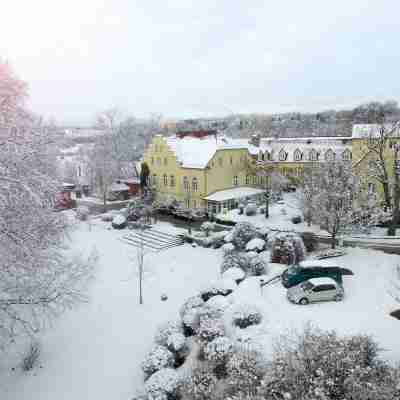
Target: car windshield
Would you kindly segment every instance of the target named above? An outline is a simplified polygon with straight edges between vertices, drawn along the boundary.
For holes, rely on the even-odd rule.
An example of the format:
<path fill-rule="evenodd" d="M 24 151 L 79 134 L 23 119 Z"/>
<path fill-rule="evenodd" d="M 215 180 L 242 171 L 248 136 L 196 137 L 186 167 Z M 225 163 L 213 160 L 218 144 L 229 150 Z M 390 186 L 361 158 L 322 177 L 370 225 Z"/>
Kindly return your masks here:
<path fill-rule="evenodd" d="M 312 290 L 314 286 L 311 282 L 307 281 L 301 284 L 301 288 L 304 290 L 308 290 L 306 291 Z"/>
<path fill-rule="evenodd" d="M 287 272 L 289 275 L 293 275 L 297 273 L 298 271 L 298 266 L 293 265 L 291 266 L 287 269 Z"/>

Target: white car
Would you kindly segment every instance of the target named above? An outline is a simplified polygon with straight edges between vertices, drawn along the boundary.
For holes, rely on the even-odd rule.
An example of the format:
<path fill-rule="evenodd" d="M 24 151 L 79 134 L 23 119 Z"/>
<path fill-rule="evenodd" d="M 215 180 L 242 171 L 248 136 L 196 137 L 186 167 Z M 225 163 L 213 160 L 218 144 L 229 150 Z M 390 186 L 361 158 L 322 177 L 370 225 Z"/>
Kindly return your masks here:
<path fill-rule="evenodd" d="M 303 282 L 296 286 L 292 287 L 287 290 L 287 296 L 288 300 L 294 303 L 304 305 L 312 302 L 327 301 L 341 301 L 344 296 L 344 291 L 342 286 L 332 278 L 326 277 L 322 277 L 318 278 L 313 278 Z"/>

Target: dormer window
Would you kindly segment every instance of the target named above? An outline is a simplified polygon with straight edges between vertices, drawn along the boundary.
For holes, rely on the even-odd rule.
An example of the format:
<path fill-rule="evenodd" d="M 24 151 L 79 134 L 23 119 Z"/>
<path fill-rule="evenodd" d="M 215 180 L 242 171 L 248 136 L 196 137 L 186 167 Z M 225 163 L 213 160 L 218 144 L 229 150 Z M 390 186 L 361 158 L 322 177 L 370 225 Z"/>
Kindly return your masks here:
<path fill-rule="evenodd" d="M 325 161 L 331 162 L 335 160 L 335 154 L 332 149 L 328 149 L 325 154 Z"/>
<path fill-rule="evenodd" d="M 318 153 L 315 149 L 311 149 L 309 153 L 309 161 L 318 161 Z"/>
<path fill-rule="evenodd" d="M 283 149 L 281 149 L 279 153 L 279 161 L 286 161 L 287 157 L 287 152 Z"/>
<path fill-rule="evenodd" d="M 350 161 L 352 158 L 352 154 L 350 150 L 347 149 L 343 151 L 342 156 L 342 160 L 345 161 Z"/>
<path fill-rule="evenodd" d="M 302 151 L 301 153 L 300 149 L 296 149 L 294 153 L 294 161 L 301 161 L 303 156 Z"/>

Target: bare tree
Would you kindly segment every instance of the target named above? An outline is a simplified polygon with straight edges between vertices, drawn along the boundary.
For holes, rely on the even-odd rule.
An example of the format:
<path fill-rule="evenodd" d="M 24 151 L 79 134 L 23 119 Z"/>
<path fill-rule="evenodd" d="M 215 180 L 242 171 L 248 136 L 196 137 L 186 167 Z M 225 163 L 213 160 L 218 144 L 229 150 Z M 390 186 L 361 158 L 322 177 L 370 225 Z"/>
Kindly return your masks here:
<path fill-rule="evenodd" d="M 48 131 L 37 124 L 35 118 L 24 109 L 25 85 L 15 77 L 8 66 L 0 63 L 0 171 L 0 199 L 2 211 L 0 215 L 0 254 L 1 258 L 0 273 L 0 344 L 5 345 L 7 341 L 19 334 L 36 332 L 53 316 L 86 299 L 85 288 L 92 275 L 94 256 L 86 262 L 79 258 L 71 258 L 65 248 L 67 229 L 67 223 L 60 214 L 53 212 L 54 199 L 60 183 L 57 174 L 54 146 L 56 141 Z"/>
<path fill-rule="evenodd" d="M 313 221 L 313 217 L 315 213 L 315 202 L 314 200 L 318 193 L 318 187 L 316 183 L 317 174 L 313 170 L 314 166 L 310 166 L 304 170 L 303 176 L 299 190 L 297 193 L 297 196 L 299 203 L 300 208 L 303 214 L 304 219 L 307 223 L 309 227 Z"/>

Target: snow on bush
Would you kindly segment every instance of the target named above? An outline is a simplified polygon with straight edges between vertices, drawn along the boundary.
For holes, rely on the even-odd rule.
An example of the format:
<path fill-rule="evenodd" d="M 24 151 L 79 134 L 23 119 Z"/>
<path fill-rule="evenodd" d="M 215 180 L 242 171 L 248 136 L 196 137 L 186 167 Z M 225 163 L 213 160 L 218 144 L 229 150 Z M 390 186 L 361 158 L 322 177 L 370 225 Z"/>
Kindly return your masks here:
<path fill-rule="evenodd" d="M 112 227 L 115 229 L 121 229 L 125 228 L 127 224 L 127 220 L 126 217 L 120 214 L 116 215 L 115 215 L 112 221 Z"/>
<path fill-rule="evenodd" d="M 205 234 L 206 237 L 208 237 L 210 233 L 211 232 L 215 230 L 215 223 L 209 222 L 207 221 L 203 223 L 200 228 Z"/>
<path fill-rule="evenodd" d="M 231 267 L 233 268 L 229 268 L 222 274 L 222 278 L 225 279 L 229 279 L 233 280 L 238 284 L 245 279 L 246 274 L 245 273 L 243 270 L 243 269 L 236 267 Z"/>
<path fill-rule="evenodd" d="M 325 399 L 329 400 L 344 399 L 360 400 L 371 399 L 379 399 L 392 400 L 399 398 L 400 390 L 399 372 L 378 358 L 379 347 L 370 337 L 362 335 L 339 337 L 334 331 L 326 332 L 307 327 L 304 332 L 284 338 L 277 344 L 275 353 L 272 361 L 268 367 L 267 373 L 259 392 L 265 399 L 270 400 L 287 397 L 293 400 L 310 399 Z"/>
<path fill-rule="evenodd" d="M 201 323 L 203 320 L 210 319 L 219 319 L 222 317 L 224 310 L 219 307 L 216 307 L 209 302 L 215 297 L 213 297 L 198 311 L 199 322 Z M 214 296 L 217 297 L 221 297 L 225 298 L 222 296 Z"/>
<path fill-rule="evenodd" d="M 257 227 L 257 231 L 259 235 L 262 239 L 267 240 L 268 236 L 270 233 L 270 229 L 268 227 L 264 226 L 260 227 Z"/>
<path fill-rule="evenodd" d="M 224 254 L 222 263 L 220 268 L 221 274 L 222 274 L 226 271 L 231 268 L 239 268 L 246 272 L 248 268 L 249 259 L 245 253 L 241 252 L 233 251 L 235 252 L 226 253 Z"/>
<path fill-rule="evenodd" d="M 235 246 L 239 250 L 244 250 L 248 242 L 254 238 L 258 237 L 258 231 L 254 225 L 247 222 L 241 222 L 236 224 L 236 226 L 232 229 L 231 234 L 231 241 Z"/>
<path fill-rule="evenodd" d="M 219 279 L 221 280 L 214 281 L 200 292 L 200 296 L 204 301 L 208 301 L 211 297 L 218 295 L 226 296 L 233 292 L 237 285 L 236 285 L 235 281 L 234 281 L 230 279 Z"/>
<path fill-rule="evenodd" d="M 176 332 L 168 336 L 166 343 L 167 347 L 171 352 L 175 353 L 179 353 L 185 350 L 186 346 L 186 337 L 182 334 L 184 333 Z"/>
<path fill-rule="evenodd" d="M 81 221 L 85 221 L 88 219 L 89 215 L 89 211 L 88 207 L 84 206 L 79 206 L 76 211 L 76 218 Z"/>
<path fill-rule="evenodd" d="M 230 358 L 227 363 L 226 368 L 228 377 L 227 378 L 227 382 L 228 386 L 227 391 L 227 399 L 231 394 L 244 393 L 255 395 L 258 388 L 262 381 L 266 368 L 266 363 L 260 353 L 243 347 L 237 350 Z"/>
<path fill-rule="evenodd" d="M 101 215 L 101 221 L 106 222 L 110 222 L 112 221 L 114 217 L 113 215 L 109 213 L 106 213 Z"/>
<path fill-rule="evenodd" d="M 247 251 L 258 251 L 260 252 L 264 250 L 266 245 L 266 243 L 263 239 L 259 238 L 254 238 L 247 243 L 246 248 Z"/>
<path fill-rule="evenodd" d="M 247 256 L 249 259 L 247 270 L 248 275 L 254 276 L 258 276 L 266 274 L 268 267 L 268 265 L 267 261 L 258 254 L 257 253 L 249 252 Z"/>
<path fill-rule="evenodd" d="M 205 303 L 203 299 L 199 296 L 193 296 L 186 300 L 186 301 L 181 307 L 179 312 L 184 326 L 185 335 L 190 336 L 188 335 L 193 335 L 195 331 L 199 324 L 199 318 L 198 313 L 201 308 Z"/>
<path fill-rule="evenodd" d="M 235 246 L 231 243 L 226 243 L 222 246 L 222 250 L 224 254 L 233 253 L 231 252 L 235 251 Z"/>
<path fill-rule="evenodd" d="M 168 321 L 160 326 L 158 328 L 154 339 L 157 344 L 163 346 L 167 346 L 168 341 L 169 337 L 173 334 L 179 333 L 183 333 L 183 329 L 182 325 L 180 321 Z"/>
<path fill-rule="evenodd" d="M 235 308 L 232 317 L 232 321 L 234 325 L 240 328 L 245 328 L 251 325 L 259 324 L 262 320 L 262 316 L 260 310 L 256 306 L 247 304 L 238 304 Z"/>
<path fill-rule="evenodd" d="M 217 379 L 215 375 L 205 366 L 197 366 L 184 378 L 182 386 L 180 392 L 182 399 L 189 400 L 215 400 L 215 391 L 217 384 Z"/>
<path fill-rule="evenodd" d="M 271 262 L 285 264 L 289 265 L 296 264 L 305 259 L 306 252 L 304 244 L 302 238 L 298 234 L 291 232 L 282 232 L 277 234 L 272 238 L 271 243 Z"/>
<path fill-rule="evenodd" d="M 177 372 L 173 369 L 169 368 L 164 368 L 154 373 L 146 382 L 145 385 L 145 391 L 148 397 L 148 400 L 173 400 L 178 399 L 178 392 L 181 381 L 179 376 Z"/>
<path fill-rule="evenodd" d="M 174 363 L 174 357 L 172 353 L 166 347 L 157 345 L 149 352 L 145 358 L 142 363 L 142 369 L 145 375 L 145 379 L 146 379 L 156 372 L 164 368 L 172 367 Z"/>
<path fill-rule="evenodd" d="M 244 211 L 246 216 L 252 216 L 257 214 L 257 205 L 255 203 L 251 203 L 246 206 Z"/>
<path fill-rule="evenodd" d="M 197 335 L 200 340 L 205 342 L 209 342 L 213 340 L 218 337 L 221 337 L 225 335 L 225 331 L 223 323 L 220 319 L 206 318 L 201 319 L 198 327 L 196 330 Z"/>
<path fill-rule="evenodd" d="M 226 337 L 218 337 L 213 340 L 204 347 L 204 356 L 205 360 L 209 361 L 215 364 L 225 364 L 229 358 L 229 357 L 233 355 L 234 351 L 234 346 L 233 341 Z"/>
<path fill-rule="evenodd" d="M 218 296 L 214 296 L 211 298 L 206 302 L 206 306 L 207 306 L 222 313 L 230 304 L 226 297 L 221 295 L 216 295 Z"/>

